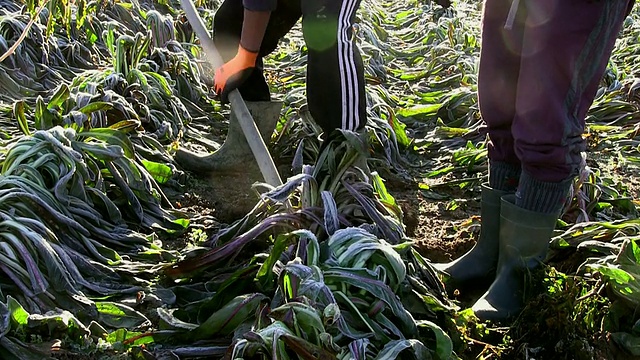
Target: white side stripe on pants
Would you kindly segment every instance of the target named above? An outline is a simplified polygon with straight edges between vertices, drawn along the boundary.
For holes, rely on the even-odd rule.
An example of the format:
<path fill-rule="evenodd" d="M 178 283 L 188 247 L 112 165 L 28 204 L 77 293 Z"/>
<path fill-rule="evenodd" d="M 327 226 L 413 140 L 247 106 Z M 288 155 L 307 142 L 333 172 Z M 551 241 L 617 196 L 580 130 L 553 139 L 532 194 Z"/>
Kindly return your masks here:
<path fill-rule="evenodd" d="M 353 41 L 349 36 L 350 20 L 356 8 L 357 0 L 342 0 L 342 4 L 338 20 L 338 62 L 340 71 L 342 98 L 342 129 L 351 130 L 355 130 L 359 117 L 359 104 L 358 83 L 356 67 L 354 58 Z"/>

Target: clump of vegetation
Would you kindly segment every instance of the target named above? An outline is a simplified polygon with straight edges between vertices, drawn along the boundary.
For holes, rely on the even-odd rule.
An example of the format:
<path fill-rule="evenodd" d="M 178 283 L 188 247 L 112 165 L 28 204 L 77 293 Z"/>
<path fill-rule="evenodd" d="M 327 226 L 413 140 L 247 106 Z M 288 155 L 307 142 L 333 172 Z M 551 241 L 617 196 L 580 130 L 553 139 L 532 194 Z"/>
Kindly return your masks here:
<path fill-rule="evenodd" d="M 177 1 L 114 1 L 0 0 L 0 298 L 0 356 L 4 359 L 38 359 L 76 355 L 99 358 L 151 358 L 402 359 L 503 358 L 592 359 L 639 356 L 640 320 L 636 313 L 640 304 L 637 187 L 621 179 L 637 174 L 640 109 L 638 70 L 640 15 L 637 8 L 628 18 L 588 117 L 589 157 L 552 241 L 548 265 L 535 274 L 527 308 L 509 328 L 478 322 L 464 303 L 448 299 L 440 279 L 406 230 L 407 215 L 391 188 L 399 182 L 432 201 L 446 201 L 446 211 L 459 210 L 477 190 L 487 171 L 486 143 L 476 99 L 476 68 L 480 45 L 480 3 L 463 1 L 446 10 L 430 2 L 408 0 L 400 2 L 363 1 L 354 35 L 365 60 L 369 122 L 363 137 L 345 131 L 343 141 L 320 147 L 317 128 L 305 108 L 304 69 L 306 50 L 297 28 L 266 61 L 266 70 L 275 94 L 286 104 L 270 147 L 291 177 L 277 189 L 258 183 L 254 189 L 261 195 L 252 211 L 231 224 L 216 223 L 184 207 L 175 195 L 189 190 L 186 176 L 171 155 L 181 145 L 214 151 L 225 131 L 227 109 L 212 100 L 209 89 L 212 72 Z M 197 2 L 202 16 L 210 24 L 220 1 Z"/>

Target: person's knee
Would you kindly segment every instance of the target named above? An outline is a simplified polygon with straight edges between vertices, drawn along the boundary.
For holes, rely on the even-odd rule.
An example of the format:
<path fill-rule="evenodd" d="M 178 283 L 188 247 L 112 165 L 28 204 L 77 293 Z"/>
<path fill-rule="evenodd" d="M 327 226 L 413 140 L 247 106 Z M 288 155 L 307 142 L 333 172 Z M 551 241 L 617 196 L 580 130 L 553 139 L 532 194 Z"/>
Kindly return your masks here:
<path fill-rule="evenodd" d="M 321 52 L 326 51 L 336 46 L 338 39 L 338 21 L 337 16 L 327 15 L 330 18 L 305 18 L 302 23 L 303 35 L 307 48 L 314 51 Z"/>

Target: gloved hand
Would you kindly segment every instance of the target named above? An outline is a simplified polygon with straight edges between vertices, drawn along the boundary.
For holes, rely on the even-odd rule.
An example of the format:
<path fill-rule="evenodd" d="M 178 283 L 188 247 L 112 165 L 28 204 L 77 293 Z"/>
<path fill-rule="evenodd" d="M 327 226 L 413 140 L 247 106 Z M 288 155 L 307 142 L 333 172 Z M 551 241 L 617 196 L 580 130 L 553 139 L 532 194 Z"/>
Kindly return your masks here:
<path fill-rule="evenodd" d="M 217 69 L 216 70 L 214 76 L 214 88 L 216 93 L 220 98 L 223 104 L 228 103 L 228 94 L 233 90 L 239 87 L 248 78 L 255 67 L 258 54 L 257 52 L 251 52 L 243 48 L 240 44 L 237 53 L 235 57 Z"/>

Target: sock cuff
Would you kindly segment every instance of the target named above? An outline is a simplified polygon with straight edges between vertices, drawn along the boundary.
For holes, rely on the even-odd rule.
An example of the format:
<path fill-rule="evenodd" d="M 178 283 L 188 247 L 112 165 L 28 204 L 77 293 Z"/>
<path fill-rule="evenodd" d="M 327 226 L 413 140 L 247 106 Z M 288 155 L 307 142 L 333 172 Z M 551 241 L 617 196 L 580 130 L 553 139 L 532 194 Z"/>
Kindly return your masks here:
<path fill-rule="evenodd" d="M 513 164 L 497 161 L 490 161 L 489 166 L 489 186 L 494 189 L 502 191 L 514 192 L 518 186 L 522 170 L 520 164 Z"/>
<path fill-rule="evenodd" d="M 545 182 L 536 179 L 526 172 L 523 171 L 516 194 L 516 205 L 527 210 L 543 213 L 552 214 L 556 213 L 559 214 L 568 199 L 569 189 L 573 182 L 574 176 L 558 182 Z"/>

